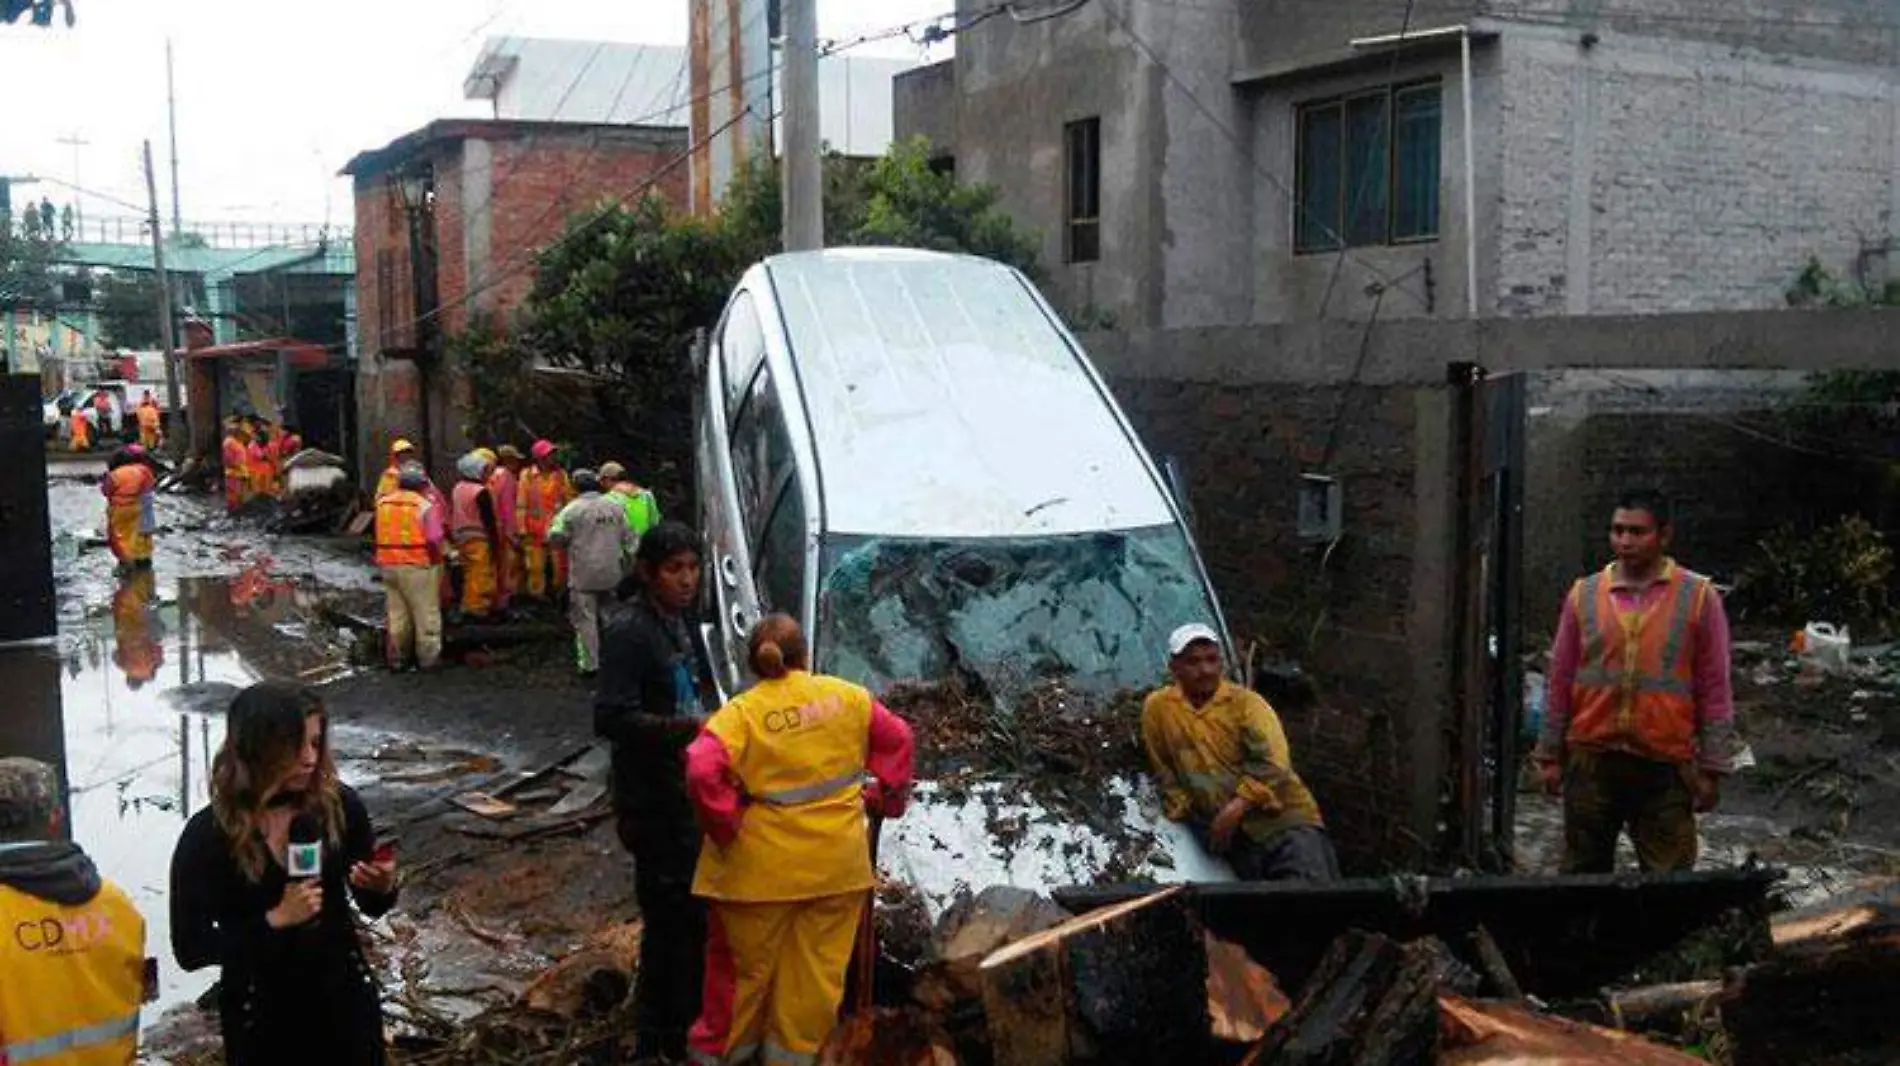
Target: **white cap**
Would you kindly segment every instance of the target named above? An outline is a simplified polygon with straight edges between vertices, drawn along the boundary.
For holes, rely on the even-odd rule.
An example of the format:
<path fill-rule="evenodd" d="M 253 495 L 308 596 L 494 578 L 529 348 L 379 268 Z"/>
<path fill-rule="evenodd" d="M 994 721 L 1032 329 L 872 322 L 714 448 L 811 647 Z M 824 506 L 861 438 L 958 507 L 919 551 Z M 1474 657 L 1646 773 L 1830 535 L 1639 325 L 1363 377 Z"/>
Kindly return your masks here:
<path fill-rule="evenodd" d="M 1218 634 L 1212 627 L 1201 623 L 1192 623 L 1182 626 L 1173 631 L 1168 640 L 1169 657 L 1178 657 L 1192 645 L 1201 641 L 1211 642 L 1219 646 L 1221 642 Z"/>

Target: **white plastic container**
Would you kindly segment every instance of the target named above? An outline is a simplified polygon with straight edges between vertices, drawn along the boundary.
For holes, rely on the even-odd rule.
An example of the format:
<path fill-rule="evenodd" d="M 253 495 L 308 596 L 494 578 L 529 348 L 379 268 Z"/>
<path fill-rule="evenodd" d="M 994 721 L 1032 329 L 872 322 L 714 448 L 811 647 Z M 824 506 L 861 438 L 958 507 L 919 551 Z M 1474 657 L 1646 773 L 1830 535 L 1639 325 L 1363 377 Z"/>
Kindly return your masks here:
<path fill-rule="evenodd" d="M 1826 622 L 1811 622 L 1802 630 L 1799 656 L 1802 664 L 1829 674 L 1842 674 L 1847 673 L 1851 641 L 1847 626 L 1838 627 Z"/>

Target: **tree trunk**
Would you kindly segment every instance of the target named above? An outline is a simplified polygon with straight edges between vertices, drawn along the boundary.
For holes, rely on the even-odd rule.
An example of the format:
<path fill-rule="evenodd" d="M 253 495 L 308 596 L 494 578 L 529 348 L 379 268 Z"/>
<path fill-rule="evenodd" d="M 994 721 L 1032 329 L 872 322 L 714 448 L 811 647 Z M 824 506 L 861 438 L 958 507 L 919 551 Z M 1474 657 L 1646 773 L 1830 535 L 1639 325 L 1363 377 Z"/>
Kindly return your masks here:
<path fill-rule="evenodd" d="M 1798 936 L 1783 936 L 1773 958 L 1752 968 L 1722 999 L 1724 1021 L 1735 1042 L 1734 1066 L 1758 1066 L 1797 1062 L 1806 1064 L 1889 1063 L 1900 1061 L 1900 958 L 1900 909 L 1882 907 L 1843 913 L 1842 920 L 1817 919 L 1802 926 Z"/>
<path fill-rule="evenodd" d="M 1402 946 L 1385 937 L 1354 930 L 1336 938 L 1292 1009 L 1246 1060 L 1257 1066 L 1428 1066 L 1435 1061 L 1438 1031 L 1438 953 L 1423 942 Z"/>

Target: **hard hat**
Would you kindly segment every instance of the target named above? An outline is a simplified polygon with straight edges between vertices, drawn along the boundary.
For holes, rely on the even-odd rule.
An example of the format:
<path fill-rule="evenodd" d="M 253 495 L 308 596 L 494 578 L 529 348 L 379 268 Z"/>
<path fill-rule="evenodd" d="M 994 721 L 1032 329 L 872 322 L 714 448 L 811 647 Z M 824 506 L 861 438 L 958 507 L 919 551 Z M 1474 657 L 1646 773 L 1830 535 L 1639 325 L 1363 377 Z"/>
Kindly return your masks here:
<path fill-rule="evenodd" d="M 603 483 L 616 483 L 626 478 L 626 471 L 623 465 L 614 461 L 609 461 L 601 465 L 598 471 L 599 480 Z"/>
<path fill-rule="evenodd" d="M 414 451 L 416 447 L 407 439 L 399 438 L 394 441 L 390 447 L 391 454 Z"/>
<path fill-rule="evenodd" d="M 486 464 L 494 464 L 498 457 L 496 452 L 486 447 L 482 447 L 474 450 L 473 454 L 480 458 Z"/>
<path fill-rule="evenodd" d="M 531 448 L 531 456 L 538 460 L 551 456 L 555 449 L 552 443 L 544 439 L 536 441 Z"/>
<path fill-rule="evenodd" d="M 496 454 L 498 458 L 519 460 L 523 458 L 522 454 L 516 447 L 511 444 L 503 444 L 496 449 Z"/>

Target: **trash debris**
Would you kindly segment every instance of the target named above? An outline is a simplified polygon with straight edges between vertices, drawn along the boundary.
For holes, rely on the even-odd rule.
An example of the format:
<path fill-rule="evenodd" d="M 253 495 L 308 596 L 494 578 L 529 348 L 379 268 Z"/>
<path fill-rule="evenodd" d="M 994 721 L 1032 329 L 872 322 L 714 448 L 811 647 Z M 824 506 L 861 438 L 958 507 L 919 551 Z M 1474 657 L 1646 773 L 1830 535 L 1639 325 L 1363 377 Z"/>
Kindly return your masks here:
<path fill-rule="evenodd" d="M 520 1001 L 531 1010 L 546 1012 L 567 1019 L 604 1016 L 628 996 L 637 967 L 642 936 L 642 923 L 638 920 L 604 929 L 579 950 L 558 961 L 533 981 L 523 993 Z"/>
<path fill-rule="evenodd" d="M 1848 672 L 1850 651 L 1852 646 L 1850 632 L 1846 626 L 1837 627 L 1829 622 L 1810 622 L 1804 629 L 1796 633 L 1792 642 L 1792 648 L 1804 668 L 1830 675 L 1840 675 Z"/>
<path fill-rule="evenodd" d="M 503 819 L 511 817 L 516 813 L 518 808 L 513 804 L 481 792 L 468 792 L 451 797 L 450 802 L 461 809 L 485 818 L 494 819 Z"/>

